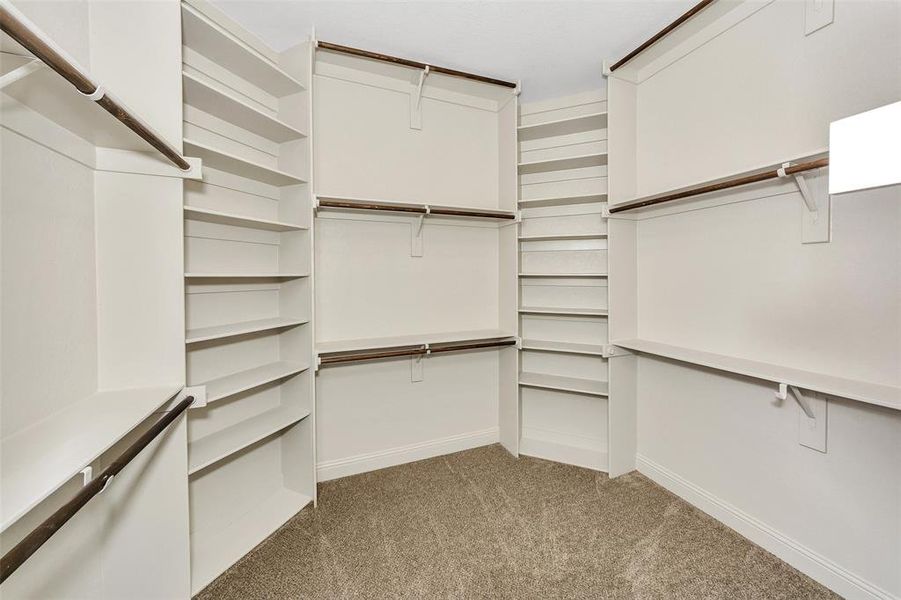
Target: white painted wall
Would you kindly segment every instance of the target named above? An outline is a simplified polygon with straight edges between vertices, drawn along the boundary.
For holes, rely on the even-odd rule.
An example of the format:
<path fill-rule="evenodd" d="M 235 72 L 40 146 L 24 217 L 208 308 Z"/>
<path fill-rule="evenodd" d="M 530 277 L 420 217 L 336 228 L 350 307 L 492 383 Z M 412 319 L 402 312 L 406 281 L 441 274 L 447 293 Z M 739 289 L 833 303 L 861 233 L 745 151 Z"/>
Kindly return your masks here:
<path fill-rule="evenodd" d="M 637 283 L 614 277 L 614 311 L 625 297 L 637 306 L 637 333 L 639 338 L 896 386 L 901 382 L 901 195 L 898 187 L 834 197 L 832 243 L 801 245 L 801 197 L 790 185 L 778 183 L 736 190 L 721 197 L 744 202 L 711 207 L 692 201 L 632 224 L 618 222 L 611 245 L 627 268 L 633 232 L 637 258 Z M 793 402 L 775 403 L 772 384 L 644 356 L 637 363 L 638 468 L 843 595 L 854 598 L 899 597 L 901 588 L 901 416 L 896 412 L 840 399 L 829 400 L 826 454 L 798 445 L 798 408 Z M 759 10 L 637 84 L 635 107 L 637 192 L 652 193 L 798 156 L 828 146 L 828 121 L 897 100 L 901 93 L 899 30 L 901 7 L 897 2 L 836 2 L 834 23 L 806 37 L 804 33 L 804 3 L 776 0 Z M 629 189 L 628 128 L 627 122 L 617 128 L 626 160 L 611 159 L 611 178 L 619 189 Z M 628 108 L 631 83 L 616 81 L 616 97 Z M 628 321 L 614 326 L 628 333 Z"/>

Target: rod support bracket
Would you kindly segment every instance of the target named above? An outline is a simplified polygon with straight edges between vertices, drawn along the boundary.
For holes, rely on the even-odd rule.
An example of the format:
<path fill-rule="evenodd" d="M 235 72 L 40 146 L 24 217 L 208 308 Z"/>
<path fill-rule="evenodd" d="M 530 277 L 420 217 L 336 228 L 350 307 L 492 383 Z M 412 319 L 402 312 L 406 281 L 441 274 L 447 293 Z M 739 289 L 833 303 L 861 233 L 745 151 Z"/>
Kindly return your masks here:
<path fill-rule="evenodd" d="M 422 130 L 422 94 L 425 81 L 430 72 L 430 66 L 426 65 L 419 75 L 418 83 L 415 87 L 410 96 L 410 129 Z"/>
<path fill-rule="evenodd" d="M 105 88 L 101 85 L 97 85 L 94 91 L 90 94 L 79 91 L 83 96 L 90 100 L 94 102 L 99 102 L 106 94 Z"/>
<path fill-rule="evenodd" d="M 93 478 L 93 468 L 90 464 L 80 471 L 83 479 L 83 487 L 87 485 Z"/>
<path fill-rule="evenodd" d="M 810 405 L 809 400 L 798 387 L 784 383 L 779 383 L 779 388 L 774 394 L 776 398 L 783 401 L 787 399 L 790 391 L 792 397 L 806 416 L 810 419 L 816 419 L 815 415 Z"/>
<path fill-rule="evenodd" d="M 425 218 L 431 214 L 431 209 L 429 205 L 424 205 L 425 211 L 424 213 L 420 214 L 415 224 L 411 224 L 411 257 L 423 257 L 423 229 Z"/>

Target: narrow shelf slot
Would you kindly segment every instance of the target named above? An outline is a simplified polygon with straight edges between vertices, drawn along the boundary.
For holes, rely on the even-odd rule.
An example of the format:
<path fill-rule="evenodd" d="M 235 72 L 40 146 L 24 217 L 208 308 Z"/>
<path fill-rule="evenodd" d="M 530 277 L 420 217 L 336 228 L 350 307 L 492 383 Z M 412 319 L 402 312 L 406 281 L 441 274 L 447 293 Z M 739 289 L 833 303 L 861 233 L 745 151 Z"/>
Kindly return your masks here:
<path fill-rule="evenodd" d="M 183 72 L 183 88 L 184 102 L 189 105 L 219 118 L 224 121 L 251 132 L 277 143 L 281 143 L 306 137 L 305 133 L 254 107 L 215 84 L 207 82 L 195 75 Z"/>
<path fill-rule="evenodd" d="M 532 208 L 562 206 L 576 204 L 590 204 L 607 202 L 608 199 L 607 194 L 588 194 L 584 195 L 562 196 L 548 196 L 530 199 L 520 199 L 518 204 L 520 208 Z"/>
<path fill-rule="evenodd" d="M 579 240 L 602 239 L 607 237 L 607 232 L 598 232 L 596 233 L 572 234 L 564 234 L 566 233 L 557 234 L 522 236 L 518 237 L 520 241 L 545 241 L 568 240 Z"/>
<path fill-rule="evenodd" d="M 276 97 L 281 97 L 303 91 L 305 87 L 301 82 L 289 75 L 270 60 L 244 43 L 193 7 L 182 2 L 182 26 L 184 45 L 218 63 L 228 66 L 229 70 L 239 77 Z"/>
<path fill-rule="evenodd" d="M 542 138 L 567 135 L 595 130 L 607 129 L 607 112 L 598 112 L 589 114 L 518 126 L 519 141 L 529 141 Z"/>
<path fill-rule="evenodd" d="M 240 280 L 244 281 L 249 280 L 274 280 L 283 281 L 301 278 L 310 276 L 306 273 L 209 273 L 185 272 L 184 276 L 186 280 Z"/>
<path fill-rule="evenodd" d="M 211 403 L 276 381 L 282 380 L 307 370 L 309 365 L 284 361 L 278 361 L 213 379 L 203 383 L 206 388 L 207 402 Z"/>
<path fill-rule="evenodd" d="M 587 395 L 607 397 L 608 393 L 608 382 L 578 378 L 527 372 L 520 372 L 519 381 L 520 386 L 578 393 Z"/>
<path fill-rule="evenodd" d="M 594 355 L 599 356 L 603 356 L 603 345 L 545 340 L 523 339 L 521 347 L 525 350 L 529 350 L 553 352 L 572 354 Z"/>
<path fill-rule="evenodd" d="M 519 174 L 526 174 L 540 173 L 552 171 L 566 170 L 598 166 L 602 166 L 607 164 L 607 152 L 602 152 L 576 156 L 519 163 Z"/>
<path fill-rule="evenodd" d="M 228 338 L 248 334 L 292 327 L 307 323 L 307 320 L 280 318 L 263 319 L 187 330 L 186 335 L 186 344 Z"/>
<path fill-rule="evenodd" d="M 299 225 L 278 221 L 263 219 L 201 208 L 185 206 L 184 211 L 186 219 L 224 225 L 234 226 L 278 232 L 287 232 L 308 229 Z"/>
<path fill-rule="evenodd" d="M 277 169 L 271 168 L 260 164 L 214 148 L 208 145 L 185 138 L 184 147 L 187 154 L 201 159 L 204 166 L 234 174 L 243 177 L 276 186 L 285 186 L 306 183 L 304 179 Z"/>
<path fill-rule="evenodd" d="M 901 387 L 878 384 L 856 380 L 737 357 L 692 349 L 643 339 L 627 339 L 611 342 L 615 345 L 630 350 L 733 373 L 765 380 L 775 383 L 784 383 L 803 389 L 890 408 L 901 410 Z"/>
<path fill-rule="evenodd" d="M 189 476 L 217 463 L 246 448 L 301 421 L 309 415 L 309 411 L 281 407 L 261 414 L 189 443 Z"/>
<path fill-rule="evenodd" d="M 552 307 L 521 307 L 518 313 L 527 314 L 569 315 L 582 316 L 608 316 L 608 309 L 586 308 Z"/>

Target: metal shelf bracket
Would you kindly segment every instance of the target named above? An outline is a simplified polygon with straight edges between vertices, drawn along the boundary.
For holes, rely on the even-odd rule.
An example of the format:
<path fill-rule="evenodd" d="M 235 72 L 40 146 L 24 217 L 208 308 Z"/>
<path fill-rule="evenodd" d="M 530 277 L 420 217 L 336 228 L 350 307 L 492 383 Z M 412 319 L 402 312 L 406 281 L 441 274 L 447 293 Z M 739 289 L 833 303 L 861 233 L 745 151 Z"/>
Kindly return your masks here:
<path fill-rule="evenodd" d="M 410 101 L 410 129 L 422 130 L 421 118 L 422 119 L 421 111 L 422 103 L 421 105 L 423 87 L 426 79 L 430 72 L 430 68 L 427 64 L 419 75 L 419 79 L 414 91 L 411 92 Z"/>
<path fill-rule="evenodd" d="M 814 413 L 810 406 L 809 400 L 798 387 L 779 382 L 779 389 L 775 393 L 776 398 L 783 401 L 787 399 L 789 390 L 790 390 L 793 398 L 800 408 L 808 418 L 812 419 L 816 418 Z"/>
<path fill-rule="evenodd" d="M 802 243 L 825 243 L 831 241 L 831 198 L 826 187 L 825 177 L 816 176 L 809 183 L 804 173 L 787 174 L 785 170 L 793 164 L 786 162 L 777 171 L 778 177 L 783 178 L 792 177 L 795 182 L 802 197 L 806 211 L 802 216 Z"/>

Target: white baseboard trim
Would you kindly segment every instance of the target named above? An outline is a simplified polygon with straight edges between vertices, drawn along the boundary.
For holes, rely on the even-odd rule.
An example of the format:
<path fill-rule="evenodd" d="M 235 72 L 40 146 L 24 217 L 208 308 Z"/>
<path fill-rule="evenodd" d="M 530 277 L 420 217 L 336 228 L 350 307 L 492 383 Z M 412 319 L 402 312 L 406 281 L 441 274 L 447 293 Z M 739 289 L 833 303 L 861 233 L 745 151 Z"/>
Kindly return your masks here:
<path fill-rule="evenodd" d="M 317 464 L 317 478 L 320 482 L 439 456 L 499 442 L 499 427 L 493 427 L 486 429 L 374 452 L 324 462 Z"/>
<path fill-rule="evenodd" d="M 520 441 L 519 454 L 532 457 L 539 458 L 605 472 L 608 468 L 607 453 L 603 451 L 531 438 L 522 437 Z"/>
<path fill-rule="evenodd" d="M 830 560 L 743 511 L 640 454 L 636 458 L 638 471 L 660 485 L 726 525 L 828 588 L 850 600 L 901 600 L 900 598 L 846 570 Z"/>

